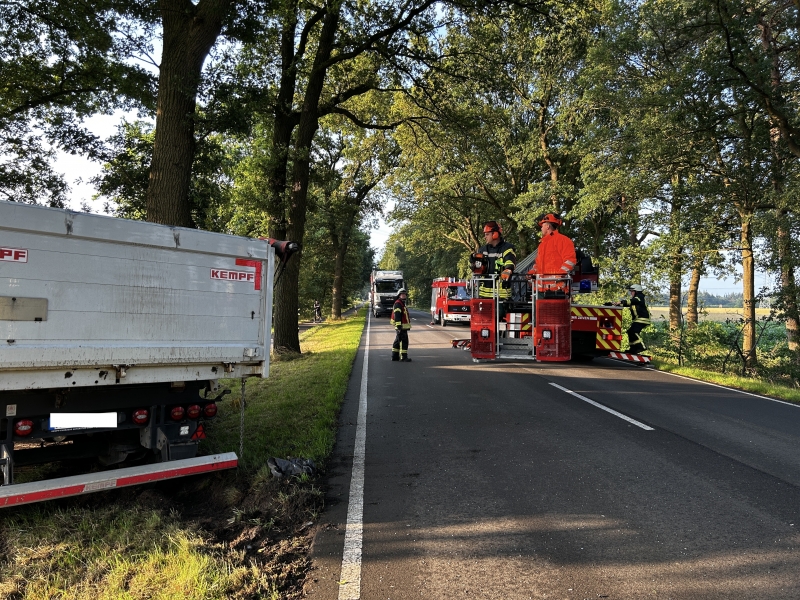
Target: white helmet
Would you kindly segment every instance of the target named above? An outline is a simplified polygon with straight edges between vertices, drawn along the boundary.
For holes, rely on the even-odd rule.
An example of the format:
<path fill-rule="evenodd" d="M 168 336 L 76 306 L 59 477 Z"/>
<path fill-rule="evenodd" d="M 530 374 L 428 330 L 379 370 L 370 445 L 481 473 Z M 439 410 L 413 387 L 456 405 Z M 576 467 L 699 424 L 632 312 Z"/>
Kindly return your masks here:
<path fill-rule="evenodd" d="M 643 292 L 643 288 L 641 285 L 637 284 L 631 284 L 628 289 L 637 292 Z"/>

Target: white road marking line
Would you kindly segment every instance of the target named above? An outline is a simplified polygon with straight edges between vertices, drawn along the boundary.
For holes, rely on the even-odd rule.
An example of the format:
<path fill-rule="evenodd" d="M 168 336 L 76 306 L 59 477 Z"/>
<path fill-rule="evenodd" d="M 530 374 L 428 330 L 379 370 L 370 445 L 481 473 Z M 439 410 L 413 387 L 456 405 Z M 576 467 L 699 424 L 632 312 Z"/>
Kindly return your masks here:
<path fill-rule="evenodd" d="M 722 385 L 704 381 L 688 377 L 665 371 L 655 370 L 657 372 L 669 375 L 688 380 L 693 382 L 700 383 L 723 389 L 727 391 L 735 392 L 746 395 L 752 396 L 756 398 L 763 399 L 782 404 L 797 408 L 800 408 L 800 404 L 793 403 L 789 401 L 767 397 Z"/>
<path fill-rule="evenodd" d="M 366 339 L 362 372 L 353 461 L 341 573 L 338 600 L 360 600 L 363 529 L 363 511 L 367 400 L 368 365 L 371 318 L 368 314 Z"/>
<path fill-rule="evenodd" d="M 594 401 L 555 383 L 550 382 L 550 385 L 559 389 L 599 408 L 647 431 L 653 431 L 653 428 L 635 420 L 627 416 Z"/>

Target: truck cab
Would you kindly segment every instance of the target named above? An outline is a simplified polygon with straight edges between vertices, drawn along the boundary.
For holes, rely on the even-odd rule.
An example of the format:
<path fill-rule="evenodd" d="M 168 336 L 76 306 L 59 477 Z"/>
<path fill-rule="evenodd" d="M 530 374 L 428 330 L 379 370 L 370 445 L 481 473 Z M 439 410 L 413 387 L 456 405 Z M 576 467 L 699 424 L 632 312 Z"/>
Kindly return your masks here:
<path fill-rule="evenodd" d="M 371 284 L 370 303 L 373 316 L 377 318 L 385 314 L 390 315 L 398 291 L 405 287 L 402 271 L 394 270 L 377 270 L 372 272 L 371 279 Z"/>
<path fill-rule="evenodd" d="M 431 321 L 444 327 L 449 322 L 455 322 L 470 323 L 470 307 L 471 295 L 466 281 L 450 277 L 442 277 L 432 280 L 431 307 Z"/>

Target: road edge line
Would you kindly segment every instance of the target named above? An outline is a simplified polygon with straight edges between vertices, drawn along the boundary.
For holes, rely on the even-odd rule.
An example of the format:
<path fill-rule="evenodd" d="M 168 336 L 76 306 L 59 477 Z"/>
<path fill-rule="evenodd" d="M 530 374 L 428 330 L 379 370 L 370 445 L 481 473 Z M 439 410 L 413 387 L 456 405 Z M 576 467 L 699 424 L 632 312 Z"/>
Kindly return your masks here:
<path fill-rule="evenodd" d="M 371 314 L 367 314 L 367 327 L 359 399 L 356 434 L 353 455 L 353 462 L 348 504 L 347 518 L 343 551 L 342 564 L 338 600 L 360 600 L 363 533 L 363 510 L 365 467 L 366 420 L 367 412 L 367 391 Z"/>

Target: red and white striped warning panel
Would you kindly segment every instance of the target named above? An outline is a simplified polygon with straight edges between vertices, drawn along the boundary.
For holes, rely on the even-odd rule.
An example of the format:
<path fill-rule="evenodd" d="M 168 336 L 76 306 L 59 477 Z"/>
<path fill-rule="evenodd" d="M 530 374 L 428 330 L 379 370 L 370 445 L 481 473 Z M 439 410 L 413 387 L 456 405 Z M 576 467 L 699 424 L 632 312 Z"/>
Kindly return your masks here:
<path fill-rule="evenodd" d="M 628 361 L 638 363 L 651 363 L 650 357 L 642 355 L 617 352 L 612 351 L 607 355 L 611 358 Z"/>
<path fill-rule="evenodd" d="M 232 468 L 236 468 L 239 460 L 234 452 L 172 461 L 156 464 L 61 478 L 46 481 L 0 486 L 0 507 L 13 506 L 106 490 Z"/>

